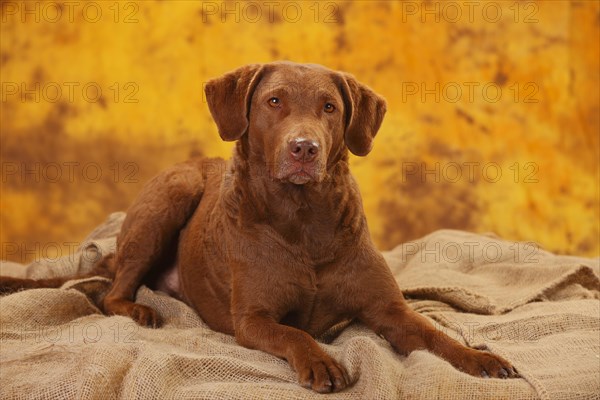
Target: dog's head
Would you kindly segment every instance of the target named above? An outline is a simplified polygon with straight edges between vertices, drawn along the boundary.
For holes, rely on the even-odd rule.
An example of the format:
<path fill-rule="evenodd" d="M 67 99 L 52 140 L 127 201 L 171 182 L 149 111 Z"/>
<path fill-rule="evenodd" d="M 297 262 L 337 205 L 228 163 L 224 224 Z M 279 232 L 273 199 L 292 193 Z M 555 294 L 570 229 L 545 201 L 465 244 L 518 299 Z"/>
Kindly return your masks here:
<path fill-rule="evenodd" d="M 205 90 L 210 111 L 217 125 L 221 138 L 227 141 L 238 140 L 246 135 L 252 153 L 268 166 L 268 171 L 274 179 L 299 185 L 323 180 L 327 169 L 343 156 L 346 147 L 355 155 L 364 156 L 370 152 L 374 138 L 382 122 L 386 109 L 385 100 L 350 75 L 330 70 L 319 65 L 278 62 L 260 65 L 248 65 L 208 82 Z"/>

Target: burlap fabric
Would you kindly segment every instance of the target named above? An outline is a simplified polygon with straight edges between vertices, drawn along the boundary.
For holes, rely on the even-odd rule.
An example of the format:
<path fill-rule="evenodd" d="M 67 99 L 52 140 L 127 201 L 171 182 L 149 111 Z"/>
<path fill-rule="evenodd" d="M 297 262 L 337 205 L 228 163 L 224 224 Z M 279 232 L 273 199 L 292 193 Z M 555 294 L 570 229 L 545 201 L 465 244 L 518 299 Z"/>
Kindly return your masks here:
<path fill-rule="evenodd" d="M 156 330 L 139 327 L 126 317 L 102 315 L 94 304 L 107 288 L 108 282 L 101 277 L 69 282 L 60 289 L 38 289 L 11 294 L 0 299 L 0 395 L 1 399 L 24 398 L 69 399 L 186 399 L 299 399 L 318 398 L 341 399 L 581 399 L 600 398 L 600 289 L 598 260 L 552 255 L 531 244 L 507 242 L 491 235 L 478 235 L 457 231 L 444 230 L 433 233 L 418 241 L 404 244 L 385 254 L 388 262 L 411 305 L 455 338 L 471 346 L 486 348 L 510 360 L 524 378 L 508 380 L 475 378 L 457 371 L 446 362 L 425 351 L 417 351 L 404 358 L 395 354 L 387 342 L 357 322 L 321 338 L 322 347 L 345 366 L 356 383 L 344 392 L 330 395 L 318 395 L 297 385 L 295 375 L 286 362 L 260 351 L 250 350 L 237 345 L 233 337 L 209 330 L 190 308 L 175 299 L 143 287 L 138 292 L 137 301 L 155 307 L 166 321 L 165 327 Z M 44 260 L 25 266 L 2 262 L 0 273 L 14 276 L 47 277 L 89 270 L 98 254 L 114 251 L 114 239 L 124 215 L 117 212 L 91 234 L 76 254 L 55 260 Z"/>

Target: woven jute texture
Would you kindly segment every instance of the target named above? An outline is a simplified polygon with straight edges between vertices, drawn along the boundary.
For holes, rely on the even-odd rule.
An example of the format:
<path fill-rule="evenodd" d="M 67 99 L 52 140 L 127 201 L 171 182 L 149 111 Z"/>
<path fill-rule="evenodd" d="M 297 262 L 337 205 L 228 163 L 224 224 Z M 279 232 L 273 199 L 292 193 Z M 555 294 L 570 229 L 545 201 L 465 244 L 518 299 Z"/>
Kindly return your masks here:
<path fill-rule="evenodd" d="M 154 307 L 167 323 L 160 329 L 143 328 L 122 316 L 104 316 L 95 305 L 110 284 L 106 279 L 96 278 L 68 282 L 60 289 L 40 289 L 23 291 L 0 298 L 0 398 L 89 399 L 307 399 L 318 398 L 341 399 L 583 399 L 600 398 L 600 297 L 599 260 L 553 255 L 530 243 L 507 242 L 491 234 L 480 235 L 443 229 L 416 241 L 403 244 L 384 255 L 412 307 L 429 318 L 441 329 L 461 342 L 499 354 L 513 363 L 523 378 L 507 380 L 476 378 L 457 371 L 445 361 L 425 351 L 415 351 L 406 358 L 395 354 L 387 342 L 359 323 L 354 323 L 320 338 L 320 345 L 347 368 L 356 384 L 341 393 L 318 395 L 296 384 L 296 375 L 285 361 L 260 351 L 252 350 L 237 345 L 233 337 L 209 330 L 191 308 L 179 301 L 144 287 L 139 290 L 136 301 Z M 88 271 L 99 256 L 114 251 L 116 235 L 124 217 L 124 213 L 116 213 L 91 233 L 76 253 L 59 259 L 40 260 L 27 266 L 5 262 L 0 265 L 0 274 L 41 278 Z"/>

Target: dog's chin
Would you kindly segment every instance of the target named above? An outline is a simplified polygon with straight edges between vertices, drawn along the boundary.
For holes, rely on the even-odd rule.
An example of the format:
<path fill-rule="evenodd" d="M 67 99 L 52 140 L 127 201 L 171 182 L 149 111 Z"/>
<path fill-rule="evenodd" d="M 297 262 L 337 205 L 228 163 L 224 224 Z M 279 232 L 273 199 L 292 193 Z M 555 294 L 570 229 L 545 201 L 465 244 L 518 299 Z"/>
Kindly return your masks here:
<path fill-rule="evenodd" d="M 300 186 L 315 183 L 319 183 L 323 178 L 325 171 L 323 171 L 321 162 L 317 160 L 315 162 L 303 163 L 286 159 L 278 163 L 272 164 L 276 168 L 272 171 L 274 179 L 282 183 L 289 183 Z"/>
<path fill-rule="evenodd" d="M 318 183 L 321 179 L 321 175 L 315 168 L 297 167 L 293 167 L 291 168 L 284 168 L 279 171 L 274 177 L 279 181 L 285 183 L 291 183 L 295 185 L 305 185 L 313 183 Z"/>
<path fill-rule="evenodd" d="M 316 180 L 311 176 L 311 175 L 304 171 L 298 171 L 300 172 L 293 173 L 286 178 L 287 181 L 296 185 L 303 185 Z"/>

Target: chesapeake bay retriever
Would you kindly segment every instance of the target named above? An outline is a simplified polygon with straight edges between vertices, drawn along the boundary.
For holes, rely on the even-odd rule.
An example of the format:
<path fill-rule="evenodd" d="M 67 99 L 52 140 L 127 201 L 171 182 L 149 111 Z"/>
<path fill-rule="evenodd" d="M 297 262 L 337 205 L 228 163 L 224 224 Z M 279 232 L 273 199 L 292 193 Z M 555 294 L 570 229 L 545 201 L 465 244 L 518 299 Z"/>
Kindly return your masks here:
<path fill-rule="evenodd" d="M 129 210 L 119 235 L 116 254 L 103 259 L 115 279 L 103 302 L 104 313 L 129 316 L 140 324 L 158 328 L 162 320 L 152 308 L 134 303 L 136 291 L 146 281 L 191 305 L 212 329 L 235 336 L 239 344 L 286 359 L 298 375 L 300 384 L 321 393 L 340 391 L 352 383 L 344 367 L 322 350 L 313 338 L 342 320 L 357 319 L 384 337 L 403 356 L 417 349 L 429 350 L 462 371 L 477 376 L 504 378 L 517 376 L 510 364 L 499 356 L 466 347 L 434 328 L 431 323 L 408 306 L 382 255 L 376 249 L 370 237 L 357 185 L 348 169 L 348 150 L 358 156 L 368 155 L 387 109 L 384 99 L 350 75 L 315 65 L 280 62 L 259 65 L 248 65 L 208 82 L 205 91 L 208 105 L 223 140 L 237 142 L 231 160 L 197 159 L 171 167 L 148 182 Z M 3 291 L 29 287 L 57 286 L 61 280 L 27 281 L 3 277 Z"/>

